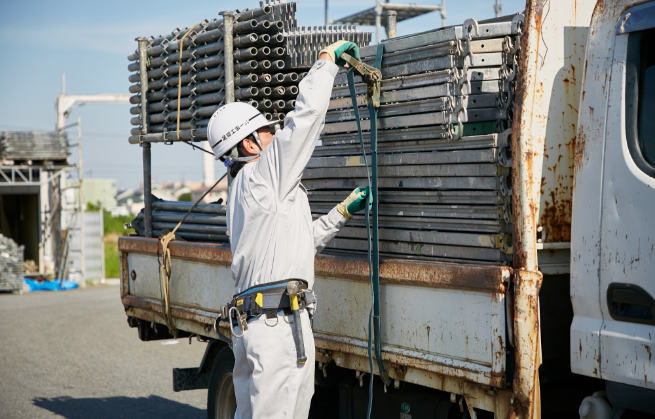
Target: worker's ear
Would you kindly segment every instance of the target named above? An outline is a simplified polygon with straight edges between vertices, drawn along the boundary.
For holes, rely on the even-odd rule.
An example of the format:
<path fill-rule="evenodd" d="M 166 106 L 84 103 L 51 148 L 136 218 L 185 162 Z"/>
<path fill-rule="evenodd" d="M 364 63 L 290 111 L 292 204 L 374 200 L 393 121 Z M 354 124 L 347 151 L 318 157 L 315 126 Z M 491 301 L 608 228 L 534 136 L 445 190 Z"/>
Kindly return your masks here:
<path fill-rule="evenodd" d="M 260 148 L 258 144 L 254 141 L 253 141 L 248 138 L 247 138 L 242 141 L 243 149 L 250 155 L 255 155 L 260 152 Z"/>

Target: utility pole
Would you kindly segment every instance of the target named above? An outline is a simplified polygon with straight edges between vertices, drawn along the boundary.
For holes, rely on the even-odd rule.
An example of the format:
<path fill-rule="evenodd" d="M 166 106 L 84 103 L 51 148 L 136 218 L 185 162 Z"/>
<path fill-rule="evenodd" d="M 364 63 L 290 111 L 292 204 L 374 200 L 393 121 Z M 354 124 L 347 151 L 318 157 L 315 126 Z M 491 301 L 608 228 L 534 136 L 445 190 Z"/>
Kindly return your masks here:
<path fill-rule="evenodd" d="M 78 132 L 78 153 L 79 157 L 78 159 L 79 187 L 78 191 L 79 207 L 80 238 L 80 268 L 82 276 L 82 282 L 79 286 L 84 287 L 85 283 L 85 263 L 84 240 L 84 221 L 83 188 L 83 160 L 82 137 L 82 132 L 81 117 L 78 116 L 77 128 Z"/>
<path fill-rule="evenodd" d="M 381 42 L 381 22 L 382 8 L 380 0 L 376 0 L 375 12 L 375 16 L 376 38 L 376 42 L 379 43 Z"/>
<path fill-rule="evenodd" d="M 440 11 L 442 19 L 442 27 L 446 27 L 446 20 L 447 16 L 446 5 L 446 0 L 442 0 L 441 2 Z"/>
<path fill-rule="evenodd" d="M 501 0 L 496 0 L 496 2 L 494 6 L 495 15 L 496 17 L 500 17 L 501 16 L 502 8 Z"/>
<path fill-rule="evenodd" d="M 325 26 L 327 27 L 329 24 L 328 4 L 329 0 L 325 0 Z"/>

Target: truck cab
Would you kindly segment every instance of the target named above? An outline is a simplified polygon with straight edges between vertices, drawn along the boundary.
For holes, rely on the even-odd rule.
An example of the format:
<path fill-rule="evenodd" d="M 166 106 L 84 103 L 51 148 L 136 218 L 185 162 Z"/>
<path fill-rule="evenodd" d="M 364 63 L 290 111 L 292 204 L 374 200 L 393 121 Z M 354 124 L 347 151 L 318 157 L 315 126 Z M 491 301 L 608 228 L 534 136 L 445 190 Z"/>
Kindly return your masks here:
<path fill-rule="evenodd" d="M 628 409 L 635 398 L 655 400 L 655 365 L 651 362 L 655 329 L 655 253 L 654 249 L 655 161 L 655 2 L 627 2 L 620 4 L 599 1 L 591 21 L 587 49 L 576 143 L 571 250 L 571 299 L 574 315 L 571 331 L 571 370 L 575 373 L 607 380 L 607 396 L 611 403 Z M 653 413 L 653 402 L 648 409 Z"/>

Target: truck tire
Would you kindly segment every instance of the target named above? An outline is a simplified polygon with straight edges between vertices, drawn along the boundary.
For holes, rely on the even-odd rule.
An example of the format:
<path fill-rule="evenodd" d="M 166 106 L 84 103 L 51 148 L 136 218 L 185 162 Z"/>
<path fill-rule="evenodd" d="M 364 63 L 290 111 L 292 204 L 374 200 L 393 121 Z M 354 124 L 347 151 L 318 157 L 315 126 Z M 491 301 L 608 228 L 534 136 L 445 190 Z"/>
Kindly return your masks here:
<path fill-rule="evenodd" d="M 235 361 L 233 352 L 228 346 L 219 351 L 213 363 L 210 375 L 207 404 L 207 415 L 208 419 L 233 419 L 237 406 L 232 378 Z"/>

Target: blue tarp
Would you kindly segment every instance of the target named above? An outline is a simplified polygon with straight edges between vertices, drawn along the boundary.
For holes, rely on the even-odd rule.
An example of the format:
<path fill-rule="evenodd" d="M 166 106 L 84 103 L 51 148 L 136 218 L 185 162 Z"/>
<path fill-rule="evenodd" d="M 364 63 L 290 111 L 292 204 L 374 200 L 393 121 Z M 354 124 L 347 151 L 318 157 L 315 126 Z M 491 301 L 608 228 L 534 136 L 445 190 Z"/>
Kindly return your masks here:
<path fill-rule="evenodd" d="M 23 281 L 28 285 L 31 292 L 38 291 L 58 291 L 74 289 L 78 287 L 77 283 L 67 280 L 59 281 L 61 280 L 56 279 L 52 281 L 47 281 L 39 282 L 38 280 L 23 278 Z"/>

